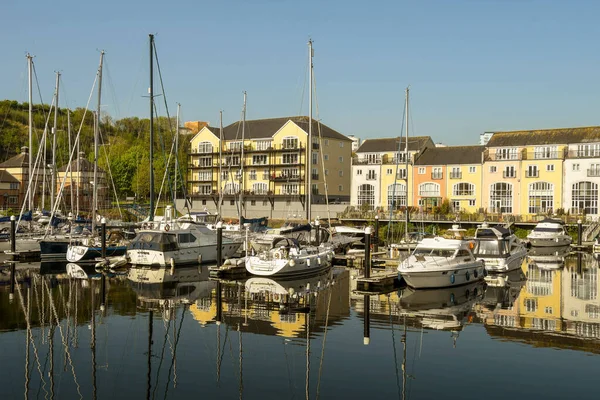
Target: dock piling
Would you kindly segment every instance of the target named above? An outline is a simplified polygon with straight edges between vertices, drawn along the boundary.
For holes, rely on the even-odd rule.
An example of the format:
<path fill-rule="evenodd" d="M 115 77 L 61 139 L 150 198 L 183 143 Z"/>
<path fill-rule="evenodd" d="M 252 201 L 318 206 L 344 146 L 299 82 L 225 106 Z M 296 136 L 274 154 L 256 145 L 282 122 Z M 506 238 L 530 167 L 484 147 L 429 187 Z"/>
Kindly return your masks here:
<path fill-rule="evenodd" d="M 220 221 L 216 223 L 217 231 L 217 267 L 220 267 L 222 264 L 222 222 Z"/>
<path fill-rule="evenodd" d="M 363 296 L 364 308 L 364 337 L 363 344 L 365 345 L 369 345 L 370 341 L 370 295 L 366 294 Z"/>
<path fill-rule="evenodd" d="M 580 219 L 578 219 L 577 224 L 578 232 L 577 245 L 580 246 L 581 246 L 582 242 L 582 220 Z"/>
<path fill-rule="evenodd" d="M 375 218 L 375 231 L 373 237 L 373 242 L 374 252 L 378 252 L 379 234 L 379 215 L 376 215 Z"/>
<path fill-rule="evenodd" d="M 365 250 L 364 269 L 365 267 L 364 276 L 366 278 L 370 278 L 371 260 L 371 232 L 372 230 L 370 226 L 366 228 L 365 229 Z"/>
<path fill-rule="evenodd" d="M 316 232 L 315 230 L 316 245 L 319 246 L 320 244 L 320 222 L 317 218 L 317 220 L 315 220 L 315 224 Z"/>
<path fill-rule="evenodd" d="M 102 217 L 101 222 L 101 256 L 104 260 L 106 257 L 106 219 Z"/>

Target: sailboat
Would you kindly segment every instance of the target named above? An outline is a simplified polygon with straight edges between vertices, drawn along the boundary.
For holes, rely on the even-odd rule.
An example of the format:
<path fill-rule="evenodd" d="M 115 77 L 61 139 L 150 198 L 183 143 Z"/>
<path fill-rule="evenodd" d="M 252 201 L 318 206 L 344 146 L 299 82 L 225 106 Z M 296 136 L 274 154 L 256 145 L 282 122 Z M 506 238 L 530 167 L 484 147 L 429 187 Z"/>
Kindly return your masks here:
<path fill-rule="evenodd" d="M 334 254 L 333 246 L 320 240 L 302 246 L 298 240 L 285 237 L 273 239 L 270 249 L 260 252 L 256 255 L 246 257 L 245 265 L 246 269 L 250 274 L 262 276 L 289 276 L 302 275 L 321 272 L 331 267 Z M 313 116 L 312 117 L 313 55 L 312 39 L 308 41 L 309 50 L 309 113 L 307 147 L 307 160 L 312 159 L 311 152 Z M 312 175 L 308 169 L 312 165 L 308 164 L 306 174 L 307 180 L 306 189 L 306 218 L 309 224 L 311 220 L 311 195 L 312 187 L 311 183 Z"/>
<path fill-rule="evenodd" d="M 166 206 L 164 218 L 159 221 L 154 219 L 154 169 L 153 165 L 154 143 L 154 108 L 153 69 L 154 35 L 149 34 L 150 54 L 150 86 L 149 91 L 150 109 L 150 198 L 149 217 L 127 248 L 126 254 L 131 264 L 153 267 L 173 267 L 189 264 L 212 262 L 217 261 L 217 234 L 209 229 L 204 224 L 189 220 L 181 221 L 173 217 L 174 211 L 171 206 Z M 221 255 L 226 258 L 233 256 L 242 244 L 242 240 L 232 240 L 224 237 L 222 242 Z"/>
<path fill-rule="evenodd" d="M 98 183 L 98 146 L 99 130 L 102 83 L 102 75 L 104 52 L 102 50 L 98 72 L 98 95 L 97 108 L 94 127 L 94 163 L 93 186 L 92 234 L 92 237 L 79 240 L 74 243 L 69 243 L 66 252 L 66 259 L 70 262 L 76 262 L 88 260 L 92 260 L 102 255 L 101 239 L 95 236 L 96 232 L 95 228 L 97 223 Z M 106 255 L 111 256 L 121 256 L 125 254 L 126 250 L 126 246 L 121 242 L 110 243 L 106 247 Z"/>

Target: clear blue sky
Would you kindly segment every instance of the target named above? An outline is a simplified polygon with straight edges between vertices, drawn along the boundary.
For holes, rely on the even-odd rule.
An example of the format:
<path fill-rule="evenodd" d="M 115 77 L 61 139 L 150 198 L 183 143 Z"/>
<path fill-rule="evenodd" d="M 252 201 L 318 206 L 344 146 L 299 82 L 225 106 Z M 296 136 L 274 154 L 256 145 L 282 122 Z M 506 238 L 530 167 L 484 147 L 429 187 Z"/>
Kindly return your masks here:
<path fill-rule="evenodd" d="M 33 53 L 44 101 L 50 102 L 53 91 L 55 70 L 62 71 L 65 91 L 60 106 L 85 106 L 99 60 L 98 48 L 106 50 L 107 71 L 104 88 L 104 110 L 116 118 L 134 115 L 147 117 L 148 55 L 148 34 L 154 32 L 170 109 L 174 114 L 176 101 L 181 103 L 184 120 L 206 120 L 217 126 L 219 110 L 223 108 L 225 124 L 240 117 L 243 89 L 248 92 L 248 119 L 308 114 L 305 90 L 308 36 L 314 39 L 318 113 L 323 122 L 345 134 L 353 134 L 363 138 L 399 135 L 405 87 L 411 84 L 411 135 L 431 135 L 435 141 L 450 144 L 477 143 L 479 134 L 485 131 L 599 125 L 600 104 L 600 23 L 600 1 L 555 0 L 319 1 L 248 0 L 242 1 L 156 1 L 106 0 L 99 2 L 65 0 L 60 2 L 6 0 L 2 5 L 1 24 L 0 98 L 27 101 L 25 53 Z"/>

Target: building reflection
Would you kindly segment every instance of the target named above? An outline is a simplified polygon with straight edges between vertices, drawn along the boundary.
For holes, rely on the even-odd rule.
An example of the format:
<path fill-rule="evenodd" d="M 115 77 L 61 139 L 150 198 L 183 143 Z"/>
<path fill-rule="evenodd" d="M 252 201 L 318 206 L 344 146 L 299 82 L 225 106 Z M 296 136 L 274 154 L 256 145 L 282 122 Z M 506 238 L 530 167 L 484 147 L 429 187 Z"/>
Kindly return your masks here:
<path fill-rule="evenodd" d="M 522 341 L 537 346 L 575 349 L 599 353 L 598 345 L 600 340 L 600 303 L 598 299 L 598 262 L 590 253 L 573 253 L 568 255 L 554 254 L 555 260 L 550 260 L 551 254 L 542 262 L 537 259 L 526 258 L 521 269 L 527 278 L 515 300 L 513 293 L 515 289 L 514 285 L 498 285 L 497 297 L 498 303 L 494 306 L 492 296 L 477 306 L 478 314 L 482 319 L 488 333 L 493 337 Z M 489 287 L 487 294 L 491 293 Z"/>

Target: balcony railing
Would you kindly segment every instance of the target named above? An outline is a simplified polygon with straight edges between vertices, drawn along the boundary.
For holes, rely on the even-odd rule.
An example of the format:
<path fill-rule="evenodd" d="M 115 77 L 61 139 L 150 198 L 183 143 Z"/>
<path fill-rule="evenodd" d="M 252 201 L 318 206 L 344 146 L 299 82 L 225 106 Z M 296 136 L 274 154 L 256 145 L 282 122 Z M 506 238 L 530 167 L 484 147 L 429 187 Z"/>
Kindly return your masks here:
<path fill-rule="evenodd" d="M 375 174 L 371 174 L 373 175 L 367 175 L 366 180 L 372 181 L 370 180 L 375 180 L 377 179 L 377 175 Z"/>
<path fill-rule="evenodd" d="M 275 175 L 277 174 L 272 174 L 269 179 L 272 181 L 279 182 L 297 182 L 302 180 L 302 175 L 281 174 Z"/>
<path fill-rule="evenodd" d="M 537 170 L 533 171 L 526 171 L 525 176 L 526 174 L 526 178 L 538 178 L 539 176 L 539 171 Z"/>
<path fill-rule="evenodd" d="M 512 171 L 503 171 L 503 178 L 516 178 L 516 172 Z"/>
<path fill-rule="evenodd" d="M 600 177 L 600 169 L 596 169 L 592 168 L 594 169 L 587 169 L 587 176 L 590 177 Z"/>
<path fill-rule="evenodd" d="M 378 165 L 386 163 L 387 159 L 387 155 L 385 155 L 381 157 L 368 157 L 370 158 L 364 157 L 358 157 L 356 156 L 352 158 L 352 165 Z"/>
<path fill-rule="evenodd" d="M 462 172 L 460 171 L 458 172 L 451 172 L 449 176 L 450 179 L 462 179 Z"/>
<path fill-rule="evenodd" d="M 572 150 L 567 153 L 567 157 L 570 158 L 600 158 L 600 150 L 597 151 L 593 150 L 587 150 L 589 151 L 581 150 Z"/>
<path fill-rule="evenodd" d="M 439 180 L 443 178 L 443 173 L 440 173 L 436 172 L 431 174 L 431 179 L 434 180 Z"/>
<path fill-rule="evenodd" d="M 550 151 L 527 151 L 523 153 L 523 160 L 540 160 L 561 159 L 565 159 L 567 152 L 566 148 L 562 150 Z"/>
<path fill-rule="evenodd" d="M 509 153 L 503 152 L 497 152 L 494 150 L 486 150 L 484 153 L 484 161 L 511 161 L 522 160 L 525 156 L 525 149 L 514 152 Z"/>

